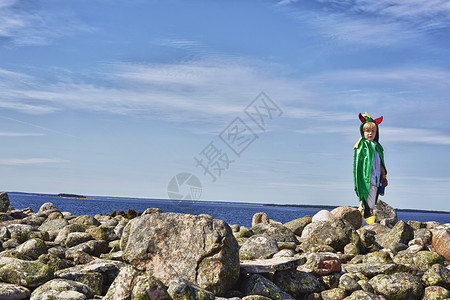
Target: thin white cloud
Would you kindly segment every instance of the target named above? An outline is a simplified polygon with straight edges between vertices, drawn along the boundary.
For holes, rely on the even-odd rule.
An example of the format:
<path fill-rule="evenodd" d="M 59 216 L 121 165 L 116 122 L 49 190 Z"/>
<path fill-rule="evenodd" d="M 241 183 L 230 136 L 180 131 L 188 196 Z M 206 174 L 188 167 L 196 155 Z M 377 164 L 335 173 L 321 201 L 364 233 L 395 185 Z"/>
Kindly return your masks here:
<path fill-rule="evenodd" d="M 355 118 L 353 114 L 346 112 L 332 111 L 328 111 L 324 109 L 314 108 L 306 108 L 298 106 L 297 107 L 293 106 L 294 107 L 287 107 L 285 116 L 300 119 L 308 119 L 320 121 L 332 120 L 336 122 L 353 120 Z"/>
<path fill-rule="evenodd" d="M 275 4 L 278 6 L 282 6 L 292 4 L 298 2 L 298 0 L 283 0 L 279 1 Z"/>
<path fill-rule="evenodd" d="M 447 89 L 450 85 L 450 72 L 435 67 L 409 68 L 405 67 L 403 68 L 387 68 L 371 70 L 355 69 L 346 70 L 330 71 L 316 75 L 317 79 L 338 82 L 389 82 L 404 83 L 411 87 L 425 87 L 433 89 L 436 88 L 443 88 Z"/>
<path fill-rule="evenodd" d="M 381 47 L 388 46 L 397 45 L 413 38 L 417 36 L 415 33 L 394 22 L 391 22 L 379 20 L 375 21 L 371 19 L 354 17 L 349 17 L 342 14 L 328 14 L 318 18 L 314 18 L 307 21 L 311 27 L 328 39 L 332 42 L 337 42 L 337 45 L 347 45 L 349 44 Z"/>
<path fill-rule="evenodd" d="M 77 138 L 78 137 L 54 129 L 42 126 L 32 123 L 17 119 L 9 117 L 4 115 L 0 115 L 0 118 L 9 121 L 22 124 L 27 126 L 28 127 L 36 128 L 42 131 L 68 136 L 73 138 Z M 5 136 L 43 136 L 46 134 L 38 133 L 20 133 L 8 132 L 4 132 Z"/>
<path fill-rule="evenodd" d="M 174 48 L 186 50 L 194 52 L 198 54 L 204 54 L 209 53 L 212 51 L 208 47 L 199 41 L 197 40 L 188 39 L 180 37 L 175 37 L 173 38 L 168 38 L 158 39 L 154 41 L 155 44 L 160 46 L 164 46 Z"/>
<path fill-rule="evenodd" d="M 60 37 L 71 35 L 77 32 L 93 32 L 95 29 L 81 22 L 73 15 L 67 11 L 60 10 L 59 13 L 52 12 L 51 14 L 46 11 L 40 10 L 37 8 L 31 8 L 22 6 L 23 0 L 2 0 L 0 7 L 0 37 L 11 40 L 16 45 L 39 45 L 48 44 L 53 40 Z"/>
<path fill-rule="evenodd" d="M 46 83 L 32 77 L 3 70 L 0 97 L 1 95 L 0 107 L 31 113 L 49 113 L 66 110 L 97 111 L 119 114 L 140 115 L 184 120 L 189 117 L 198 118 L 212 118 L 234 115 L 240 112 L 263 90 L 276 101 L 297 101 L 307 94 L 304 88 L 292 80 L 275 76 L 257 66 L 251 65 L 242 60 L 223 60 L 211 59 L 173 64 L 114 64 L 106 66 L 102 72 L 91 75 L 91 83 L 83 82 L 75 83 L 71 80 Z M 26 83 L 16 79 L 22 77 L 27 79 Z M 93 82 L 102 82 L 101 86 Z"/>
<path fill-rule="evenodd" d="M 7 137 L 23 137 L 40 136 L 44 136 L 44 134 L 39 133 L 21 132 L 0 132 L 0 136 Z"/>
<path fill-rule="evenodd" d="M 433 31 L 439 29 L 450 29 L 450 3 L 445 0 L 412 0 L 408 1 L 394 0 L 384 0 L 376 1 L 364 0 L 354 1 L 353 11 L 358 11 L 373 14 L 379 17 L 392 18 L 390 19 L 399 20 L 410 23 L 414 27 L 420 30 L 427 31 Z"/>
<path fill-rule="evenodd" d="M 394 0 L 382 0 L 378 1 L 366 0 L 347 1 L 325 0 L 317 0 L 322 6 L 315 9 L 305 8 L 303 2 L 293 3 L 287 2 L 282 7 L 284 12 L 293 17 L 303 25 L 307 26 L 315 32 L 315 36 L 320 36 L 326 40 L 328 47 L 335 46 L 339 47 L 351 45 L 356 46 L 374 46 L 378 47 L 391 46 L 412 46 L 411 41 L 423 38 L 423 33 L 449 32 L 450 28 L 450 4 L 445 0 L 433 0 L 429 1 L 417 0 L 408 1 Z M 347 50 L 352 51 L 353 47 Z"/>
<path fill-rule="evenodd" d="M 52 164 L 67 163 L 70 161 L 58 158 L 29 158 L 21 159 L 15 158 L 11 158 L 9 159 L 0 159 L 0 165 L 10 165 L 15 166 L 24 165 L 45 164 Z"/>
<path fill-rule="evenodd" d="M 402 143 L 417 143 L 439 145 L 450 145 L 450 134 L 437 130 L 414 128 L 403 128 L 383 127 L 383 141 L 395 142 Z M 410 137 L 414 137 L 413 139 Z"/>

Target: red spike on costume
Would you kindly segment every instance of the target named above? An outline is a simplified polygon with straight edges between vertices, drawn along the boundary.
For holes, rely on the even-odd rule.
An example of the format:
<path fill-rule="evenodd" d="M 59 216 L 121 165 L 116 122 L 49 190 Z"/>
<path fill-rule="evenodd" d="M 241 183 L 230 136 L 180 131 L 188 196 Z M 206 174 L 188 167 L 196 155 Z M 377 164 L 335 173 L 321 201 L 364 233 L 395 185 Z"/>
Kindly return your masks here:
<path fill-rule="evenodd" d="M 383 118 L 383 116 L 380 117 L 374 120 L 374 122 L 378 125 L 382 122 Z"/>
<path fill-rule="evenodd" d="M 360 112 L 359 114 L 359 119 L 360 119 L 362 123 L 366 122 L 365 116 L 364 118 Z"/>

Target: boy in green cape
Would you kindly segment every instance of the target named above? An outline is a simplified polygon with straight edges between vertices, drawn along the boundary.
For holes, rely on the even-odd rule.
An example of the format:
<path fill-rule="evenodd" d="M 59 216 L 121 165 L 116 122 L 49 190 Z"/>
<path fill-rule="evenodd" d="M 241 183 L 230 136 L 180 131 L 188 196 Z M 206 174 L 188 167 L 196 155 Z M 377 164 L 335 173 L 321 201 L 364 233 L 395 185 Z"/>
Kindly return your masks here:
<path fill-rule="evenodd" d="M 359 118 L 362 123 L 360 127 L 361 137 L 354 147 L 354 160 L 353 169 L 355 189 L 357 195 L 361 203 L 359 209 L 368 224 L 374 223 L 375 219 L 373 213 L 373 209 L 378 199 L 380 192 L 380 187 L 389 185 L 386 178 L 387 172 L 385 166 L 382 146 L 378 143 L 379 135 L 378 125 L 382 122 L 383 117 L 373 120 L 366 112 L 364 116 L 359 113 Z"/>

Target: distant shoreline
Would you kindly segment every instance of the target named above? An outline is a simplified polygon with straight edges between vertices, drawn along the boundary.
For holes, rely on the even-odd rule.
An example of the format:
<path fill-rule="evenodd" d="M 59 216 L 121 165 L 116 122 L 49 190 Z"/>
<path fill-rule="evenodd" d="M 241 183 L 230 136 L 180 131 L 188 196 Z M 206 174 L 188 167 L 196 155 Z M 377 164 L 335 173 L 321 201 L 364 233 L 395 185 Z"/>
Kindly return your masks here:
<path fill-rule="evenodd" d="M 74 199 L 86 199 L 86 197 L 81 195 L 73 194 L 61 193 L 55 196 L 57 196 L 58 197 Z"/>
<path fill-rule="evenodd" d="M 119 199 L 122 198 L 128 198 L 136 200 L 163 200 L 174 201 L 170 199 L 146 198 L 139 198 L 119 196 L 86 196 L 74 194 L 65 193 L 53 194 L 37 193 L 25 192 L 9 191 L 8 193 L 24 194 L 40 196 L 45 196 L 65 198 L 70 199 L 97 200 L 95 197 L 110 197 Z M 253 204 L 270 207 L 284 207 L 301 208 L 322 209 L 331 210 L 340 206 L 326 205 L 297 204 L 284 204 L 262 203 L 236 202 L 231 201 L 209 200 L 195 200 L 196 203 L 201 202 L 222 202 L 227 203 L 227 202 L 247 204 Z M 450 211 L 429 210 L 413 209 L 409 209 L 395 208 L 396 212 L 419 213 L 427 213 L 434 214 L 432 213 L 446 214 L 450 215 Z M 191 200 L 176 200 L 179 201 L 193 201 Z"/>

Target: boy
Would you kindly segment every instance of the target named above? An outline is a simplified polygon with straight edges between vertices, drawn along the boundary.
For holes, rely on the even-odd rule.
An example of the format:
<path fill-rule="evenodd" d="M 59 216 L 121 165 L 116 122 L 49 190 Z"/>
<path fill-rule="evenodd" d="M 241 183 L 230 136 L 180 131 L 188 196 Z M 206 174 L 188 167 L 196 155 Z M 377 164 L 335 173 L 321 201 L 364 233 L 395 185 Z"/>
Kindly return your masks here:
<path fill-rule="evenodd" d="M 361 213 L 369 224 L 374 222 L 373 209 L 377 201 L 381 185 L 385 186 L 389 185 L 386 178 L 387 173 L 384 162 L 383 147 L 378 143 L 379 135 L 378 125 L 382 122 L 383 116 L 374 120 L 366 113 L 363 117 L 360 112 L 359 117 L 362 123 L 360 127 L 361 137 L 354 147 L 354 162 L 353 169 L 355 189 L 357 196 L 361 202 L 359 208 Z"/>

